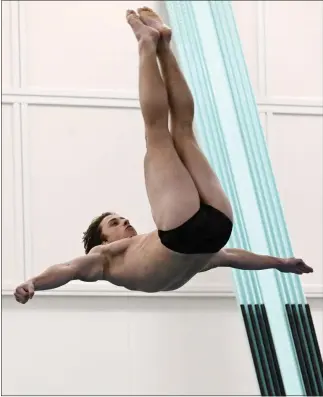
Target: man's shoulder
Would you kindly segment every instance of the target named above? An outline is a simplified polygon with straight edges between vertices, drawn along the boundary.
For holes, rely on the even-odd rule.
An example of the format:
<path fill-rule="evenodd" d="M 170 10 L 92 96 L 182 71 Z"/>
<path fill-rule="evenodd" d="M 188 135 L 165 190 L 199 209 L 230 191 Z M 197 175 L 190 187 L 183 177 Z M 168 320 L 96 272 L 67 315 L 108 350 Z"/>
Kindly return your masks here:
<path fill-rule="evenodd" d="M 108 254 L 110 250 L 109 245 L 111 244 L 104 244 L 93 247 L 89 252 L 88 255 L 103 254 Z"/>

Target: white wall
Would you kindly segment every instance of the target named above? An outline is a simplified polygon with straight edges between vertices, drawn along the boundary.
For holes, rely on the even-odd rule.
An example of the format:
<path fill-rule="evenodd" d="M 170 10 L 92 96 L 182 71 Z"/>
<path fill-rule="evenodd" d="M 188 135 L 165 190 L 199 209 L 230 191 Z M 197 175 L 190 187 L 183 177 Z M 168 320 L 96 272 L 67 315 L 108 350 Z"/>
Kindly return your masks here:
<path fill-rule="evenodd" d="M 43 297 L 35 300 L 28 306 L 19 306 L 7 297 L 4 302 L 3 323 L 3 392 L 17 394 L 81 394 L 146 394 L 181 395 L 198 394 L 259 394 L 254 372 L 248 362 L 249 348 L 243 337 L 243 327 L 234 299 L 184 298 L 113 298 L 82 297 L 60 298 Z M 21 359 L 17 359 L 17 354 L 21 354 Z"/>
<path fill-rule="evenodd" d="M 142 2 L 59 2 L 3 2 L 3 231 L 3 294 L 10 293 L 15 285 L 48 265 L 82 254 L 81 236 L 92 217 L 106 210 L 115 210 L 129 217 L 141 232 L 150 231 L 153 225 L 145 192 L 142 163 L 145 145 L 137 92 L 137 72 L 138 60 L 135 40 L 124 20 L 125 9 L 142 6 Z M 106 284 L 76 284 L 36 298 L 25 306 L 17 305 L 10 295 L 3 297 L 3 394 L 10 394 L 255 394 L 259 393 L 240 314 L 232 295 L 233 286 L 229 269 L 198 275 L 172 297 L 134 297 Z M 319 1 L 265 2 L 233 2 L 237 21 L 266 136 L 295 254 L 304 258 L 316 271 L 302 280 L 311 305 L 319 340 L 323 340 L 322 267 L 322 106 L 322 5 Z M 160 8 L 162 3 L 147 1 L 145 5 Z M 215 295 L 211 297 L 199 297 L 203 292 Z"/>

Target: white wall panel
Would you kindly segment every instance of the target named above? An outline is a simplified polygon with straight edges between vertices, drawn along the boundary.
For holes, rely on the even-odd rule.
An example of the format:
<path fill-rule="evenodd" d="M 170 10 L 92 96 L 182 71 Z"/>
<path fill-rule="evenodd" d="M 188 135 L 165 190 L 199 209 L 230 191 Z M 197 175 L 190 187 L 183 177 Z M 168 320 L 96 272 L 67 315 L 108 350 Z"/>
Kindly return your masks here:
<path fill-rule="evenodd" d="M 5 1 L 1 3 L 2 7 L 2 22 L 1 20 L 2 25 L 1 30 L 2 28 L 2 61 L 1 59 L 2 67 L 2 87 L 5 88 L 10 87 L 12 83 L 12 47 L 11 42 L 12 44 L 11 27 L 11 14 L 10 10 L 11 6 L 11 3 L 15 3 L 13 2 Z"/>
<path fill-rule="evenodd" d="M 25 41 L 27 58 L 26 63 L 26 86 L 46 88 L 88 90 L 94 89 L 130 91 L 137 91 L 138 81 L 138 52 L 136 40 L 131 29 L 126 22 L 125 13 L 127 9 L 141 7 L 142 3 L 138 1 L 43 1 L 21 2 L 22 14 L 25 21 L 26 36 Z M 153 6 L 155 2 L 147 1 L 144 5 Z"/>
<path fill-rule="evenodd" d="M 64 299 L 35 299 L 26 306 L 16 304 L 12 298 L 7 297 L 3 314 L 3 342 L 2 393 L 8 395 L 64 395 L 131 394 L 129 356 L 129 323 L 127 313 L 128 305 L 126 299 L 76 299 L 71 298 L 68 302 Z"/>
<path fill-rule="evenodd" d="M 258 58 L 259 54 L 258 39 L 259 38 L 258 33 L 260 27 L 258 25 L 258 1 L 233 1 L 232 5 L 237 26 L 239 33 L 244 54 L 249 74 L 255 95 L 259 97 L 259 81 Z"/>
<path fill-rule="evenodd" d="M 268 95 L 276 97 L 295 97 L 322 98 L 322 68 L 323 34 L 322 30 L 323 8 L 323 3 L 320 1 L 265 1 L 266 28 L 266 49 L 267 83 Z"/>
<path fill-rule="evenodd" d="M 322 118 L 318 116 L 308 116 L 274 115 L 270 120 L 268 141 L 270 154 L 276 179 L 282 202 L 295 256 L 303 258 L 316 270 L 313 274 L 302 276 L 301 280 L 306 284 L 322 284 L 322 243 L 323 239 L 322 226 L 322 142 Z"/>
<path fill-rule="evenodd" d="M 19 154 L 19 131 L 15 122 L 15 109 L 10 105 L 2 105 L 2 200 L 2 279 L 8 282 L 18 282 L 22 280 L 24 276 L 23 249 L 23 227 L 21 215 L 22 199 L 21 193 L 19 175 L 21 175 Z"/>
<path fill-rule="evenodd" d="M 115 109 L 93 108 L 30 106 L 28 116 L 30 183 L 31 221 L 34 271 L 37 272 L 52 262 L 68 260 L 84 252 L 81 243 L 82 234 L 93 218 L 106 211 L 116 211 L 129 218 L 141 233 L 154 229 L 144 183 L 143 162 L 145 150 L 144 130 L 140 112 L 136 109 Z"/>
<path fill-rule="evenodd" d="M 178 395 L 258 395 L 259 391 L 244 328 L 235 299 L 219 299 L 207 298 L 193 299 L 129 298 L 71 297 L 67 300 L 63 298 L 47 297 L 36 298 L 26 306 L 17 305 L 9 297 L 5 297 L 3 317 L 3 394 L 73 395 L 118 394 L 133 395 Z M 28 366 L 23 359 L 18 361 L 15 352 L 19 352 L 20 357 L 28 357 Z"/>
<path fill-rule="evenodd" d="M 259 394 L 248 344 L 238 306 L 231 299 L 185 299 L 167 300 L 137 298 L 129 300 L 131 315 L 130 341 L 132 364 L 131 374 L 133 393 L 139 395 L 143 394 L 152 395 L 158 394 L 169 395 L 212 395 Z M 246 365 L 241 365 L 240 361 L 232 358 L 238 356 L 246 358 Z M 228 382 L 228 372 L 237 382 Z"/>

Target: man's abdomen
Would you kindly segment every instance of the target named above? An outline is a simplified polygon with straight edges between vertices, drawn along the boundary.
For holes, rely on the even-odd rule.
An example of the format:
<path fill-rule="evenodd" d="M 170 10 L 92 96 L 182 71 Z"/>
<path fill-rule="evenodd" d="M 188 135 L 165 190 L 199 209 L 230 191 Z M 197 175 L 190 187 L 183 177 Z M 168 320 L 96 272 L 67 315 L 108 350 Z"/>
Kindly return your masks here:
<path fill-rule="evenodd" d="M 135 272 L 134 283 L 137 286 L 133 289 L 149 292 L 165 291 L 177 289 L 186 283 L 207 264 L 213 254 L 193 254 L 187 255 L 174 252 L 163 246 L 159 240 L 157 233 L 153 233 L 146 238 L 142 245 L 136 249 L 130 250 L 127 254 L 125 267 L 126 266 L 131 274 L 131 269 Z"/>

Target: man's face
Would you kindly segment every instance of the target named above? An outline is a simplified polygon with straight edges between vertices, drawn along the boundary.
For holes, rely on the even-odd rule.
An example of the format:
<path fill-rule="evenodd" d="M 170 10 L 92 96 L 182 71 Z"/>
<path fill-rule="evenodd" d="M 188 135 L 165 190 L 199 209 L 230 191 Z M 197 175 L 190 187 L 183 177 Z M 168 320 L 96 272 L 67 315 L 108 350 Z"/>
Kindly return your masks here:
<path fill-rule="evenodd" d="M 115 241 L 131 237 L 138 235 L 137 234 L 136 230 L 131 226 L 128 220 L 124 218 L 117 214 L 113 214 L 106 217 L 102 220 L 100 225 L 101 229 L 102 238 L 109 243 Z"/>

